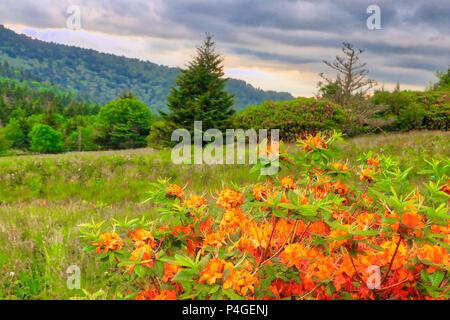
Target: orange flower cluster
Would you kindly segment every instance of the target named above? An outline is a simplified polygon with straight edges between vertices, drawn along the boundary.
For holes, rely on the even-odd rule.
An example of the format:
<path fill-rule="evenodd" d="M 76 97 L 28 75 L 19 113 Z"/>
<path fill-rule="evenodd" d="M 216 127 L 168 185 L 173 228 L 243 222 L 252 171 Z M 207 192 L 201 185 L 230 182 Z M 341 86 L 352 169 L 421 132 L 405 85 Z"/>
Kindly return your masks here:
<path fill-rule="evenodd" d="M 239 206 L 244 203 L 244 198 L 242 194 L 234 190 L 227 188 L 220 192 L 216 203 L 218 206 L 223 208 L 227 210 L 235 208 Z"/>
<path fill-rule="evenodd" d="M 304 151 L 308 152 L 312 152 L 315 150 L 321 150 L 328 149 L 328 144 L 327 142 L 322 136 L 318 135 L 310 135 L 305 139 L 300 141 L 303 143 L 303 147 Z"/>
<path fill-rule="evenodd" d="M 183 188 L 178 185 L 174 184 L 172 184 L 168 186 L 166 190 L 166 196 L 170 196 L 182 199 L 184 198 L 184 192 Z"/>
<path fill-rule="evenodd" d="M 233 264 L 229 263 L 224 260 L 216 258 L 217 259 L 211 259 L 208 264 L 200 275 L 199 282 L 202 283 L 207 283 L 211 285 L 216 283 L 224 278 L 224 274 L 228 269 L 229 273 L 233 268 Z"/>
<path fill-rule="evenodd" d="M 194 209 L 198 209 L 207 204 L 207 203 L 206 199 L 205 199 L 200 196 L 196 195 L 192 195 L 192 196 L 184 201 L 184 205 L 188 208 Z"/>
<path fill-rule="evenodd" d="M 219 192 L 215 206 L 202 197 L 194 195 L 184 199 L 184 191 L 180 186 L 162 184 L 160 189 L 166 193 L 166 199 L 162 200 L 158 196 L 159 215 L 156 221 L 123 223 L 129 227 L 115 227 L 116 232 L 96 233 L 92 243 L 103 259 L 132 273 L 137 283 L 126 283 L 135 289 L 136 299 L 224 299 L 238 296 L 251 299 L 450 299 L 450 218 L 444 212 L 450 204 L 446 198 L 448 184 L 439 188 L 443 193 L 421 189 L 411 183 L 397 186 L 399 179 L 393 180 L 397 170 L 383 170 L 393 163 L 384 162 L 385 157 L 372 156 L 361 164 L 354 165 L 333 161 L 329 155 L 332 138 L 326 142 L 321 135 L 309 136 L 303 141 L 305 162 L 316 153 L 328 155 L 305 164 L 296 176 L 286 176 L 237 190 L 226 188 Z M 439 186 L 449 178 L 445 175 L 432 177 Z M 180 214 L 185 207 L 194 214 Z M 396 188 L 408 191 L 403 194 L 397 194 Z M 337 177 L 336 171 L 346 171 Z M 174 196 L 183 201 L 172 201 Z M 376 176 L 377 183 L 360 183 L 374 181 Z"/>
<path fill-rule="evenodd" d="M 96 249 L 97 253 L 104 252 L 121 250 L 124 244 L 123 240 L 121 238 L 117 233 L 113 232 L 107 232 L 102 234 L 101 234 L 98 241 L 92 243 L 93 245 L 98 247 Z"/>
<path fill-rule="evenodd" d="M 284 177 L 280 180 L 281 186 L 284 189 L 294 189 L 295 187 L 295 181 L 293 177 Z"/>
<path fill-rule="evenodd" d="M 253 187 L 252 193 L 254 197 L 257 201 L 263 201 L 267 199 L 268 197 L 272 192 L 271 188 L 268 187 L 264 185 L 257 185 Z"/>

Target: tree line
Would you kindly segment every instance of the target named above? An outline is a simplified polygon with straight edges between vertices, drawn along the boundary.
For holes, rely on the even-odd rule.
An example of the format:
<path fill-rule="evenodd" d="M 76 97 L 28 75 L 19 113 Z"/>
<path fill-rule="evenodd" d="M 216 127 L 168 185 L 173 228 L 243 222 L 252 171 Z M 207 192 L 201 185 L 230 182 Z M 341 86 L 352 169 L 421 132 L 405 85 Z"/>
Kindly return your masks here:
<path fill-rule="evenodd" d="M 324 81 L 318 84 L 319 92 L 315 98 L 301 98 L 284 101 L 268 101 L 236 113 L 233 107 L 235 97 L 227 91 L 227 80 L 224 76 L 224 59 L 217 53 L 213 36 L 207 34 L 195 57 L 179 75 L 167 99 L 167 110 L 155 114 L 130 91 L 123 91 L 118 98 L 102 106 L 84 101 L 74 92 L 63 91 L 47 83 L 0 78 L 0 151 L 21 150 L 44 153 L 54 153 L 66 151 L 90 151 L 94 150 L 135 148 L 148 146 L 168 146 L 174 143 L 170 140 L 173 129 L 184 128 L 193 133 L 194 120 L 202 120 L 204 131 L 213 128 L 223 131 L 228 128 L 281 129 L 281 137 L 286 140 L 294 140 L 302 131 L 331 130 L 340 130 L 349 135 L 384 130 L 438 129 L 448 130 L 450 107 L 450 71 L 438 73 L 438 83 L 424 92 L 395 90 L 391 92 L 381 89 L 368 94 L 376 86 L 376 82 L 368 77 L 366 65 L 361 59 L 362 50 L 356 49 L 349 43 L 343 43 L 342 55 L 338 55 L 334 61 L 324 61 L 336 74 L 335 78 L 320 74 Z"/>

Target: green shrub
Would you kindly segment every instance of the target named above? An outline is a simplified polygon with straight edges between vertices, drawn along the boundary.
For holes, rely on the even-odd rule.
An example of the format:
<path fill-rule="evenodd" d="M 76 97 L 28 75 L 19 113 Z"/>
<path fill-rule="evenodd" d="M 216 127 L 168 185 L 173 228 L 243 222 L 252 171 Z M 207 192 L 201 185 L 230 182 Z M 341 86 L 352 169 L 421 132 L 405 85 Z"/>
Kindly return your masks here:
<path fill-rule="evenodd" d="M 446 90 L 431 90 L 422 92 L 414 91 L 393 91 L 395 92 L 380 91 L 375 93 L 371 100 L 375 105 L 383 105 L 388 107 L 382 116 L 386 118 L 394 117 L 395 121 L 386 129 L 391 131 L 400 130 L 425 129 L 436 130 L 450 130 L 450 93 Z"/>
<path fill-rule="evenodd" d="M 148 146 L 158 148 L 166 147 L 170 147 L 174 146 L 177 142 L 171 142 L 171 135 L 174 130 L 177 129 L 176 125 L 168 121 L 164 120 L 159 120 L 152 123 L 152 125 L 149 136 L 148 135 L 147 140 Z"/>
<path fill-rule="evenodd" d="M 25 142 L 26 137 L 22 129 L 22 127 L 20 123 L 17 119 L 13 118 L 12 118 L 5 127 L 4 130 L 4 134 L 6 139 L 8 139 L 11 143 L 11 147 L 14 148 L 19 149 L 23 149 L 25 146 L 26 140 Z"/>
<path fill-rule="evenodd" d="M 233 119 L 234 128 L 251 129 L 280 129 L 280 138 L 285 141 L 293 141 L 301 132 L 308 131 L 324 131 L 338 129 L 342 129 L 346 121 L 348 121 L 348 116 L 342 107 L 327 100 L 323 99 L 318 100 L 313 98 L 300 98 L 293 100 L 275 102 L 269 101 L 257 106 L 253 106 L 246 109 L 237 114 Z"/>
<path fill-rule="evenodd" d="M 55 130 L 47 125 L 42 124 L 38 124 L 34 126 L 29 134 L 29 138 L 31 141 L 31 150 L 35 152 L 44 153 L 55 153 L 62 152 L 64 149 L 61 133 Z"/>
<path fill-rule="evenodd" d="M 120 98 L 112 101 L 101 108 L 99 115 L 99 125 L 100 143 L 104 148 L 121 149 L 142 147 L 146 146 L 146 137 L 148 136 L 152 120 L 152 115 L 148 107 L 143 103 L 136 99 L 130 98 Z"/>
<path fill-rule="evenodd" d="M 92 127 L 80 127 L 72 132 L 67 138 L 66 143 L 67 148 L 71 151 L 91 151 L 98 150 L 99 146 L 96 143 L 97 135 L 95 131 Z"/>

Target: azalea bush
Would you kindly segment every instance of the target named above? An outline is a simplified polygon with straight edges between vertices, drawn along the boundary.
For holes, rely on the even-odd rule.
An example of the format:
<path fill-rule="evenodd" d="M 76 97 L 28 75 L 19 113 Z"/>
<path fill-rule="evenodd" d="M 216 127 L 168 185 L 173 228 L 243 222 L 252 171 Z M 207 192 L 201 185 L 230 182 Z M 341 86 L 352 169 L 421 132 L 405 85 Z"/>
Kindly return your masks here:
<path fill-rule="evenodd" d="M 144 299 L 450 299 L 449 268 L 450 231 L 448 214 L 450 195 L 449 173 L 450 165 L 448 159 L 427 161 L 428 166 L 418 173 L 424 176 L 420 185 L 412 183 L 408 178 L 411 170 L 401 170 L 398 163 L 391 157 L 369 153 L 361 155 L 357 162 L 335 162 L 336 142 L 342 138 L 339 133 L 319 134 L 299 138 L 297 146 L 302 151 L 295 156 L 287 154 L 282 145 L 272 144 L 261 156 L 253 171 L 275 164 L 280 168 L 277 176 L 262 176 L 257 184 L 244 186 L 228 185 L 211 197 L 205 194 L 191 194 L 188 186 L 180 186 L 163 179 L 154 183 L 147 200 L 153 203 L 158 213 L 158 219 L 145 218 L 119 221 L 85 224 L 80 227 L 86 250 L 96 257 L 108 274 L 114 274 L 114 290 L 110 290 L 109 298 Z M 286 167 L 294 168 L 295 176 L 283 176 Z"/>

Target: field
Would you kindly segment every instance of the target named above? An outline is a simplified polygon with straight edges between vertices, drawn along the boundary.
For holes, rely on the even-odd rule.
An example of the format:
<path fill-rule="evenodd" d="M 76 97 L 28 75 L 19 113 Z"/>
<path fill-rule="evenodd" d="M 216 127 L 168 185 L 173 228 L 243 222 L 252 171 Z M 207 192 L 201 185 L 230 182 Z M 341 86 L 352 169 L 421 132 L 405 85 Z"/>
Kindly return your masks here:
<path fill-rule="evenodd" d="M 87 293 L 98 293 L 87 298 L 105 298 L 115 285 L 116 275 L 108 273 L 97 261 L 82 251 L 84 245 L 80 241 L 78 226 L 83 223 L 129 217 L 154 217 L 157 213 L 150 203 L 142 204 L 152 183 L 159 178 L 171 178 L 173 182 L 182 185 L 188 184 L 188 189 L 211 199 L 221 187 L 256 182 L 258 176 L 248 175 L 249 167 L 225 165 L 219 166 L 177 166 L 171 163 L 169 150 L 140 149 L 112 152 L 73 153 L 60 155 L 22 156 L 0 158 L 0 299 L 66 299 L 74 297 L 86 297 Z M 425 165 L 425 159 L 450 157 L 450 132 L 423 131 L 407 133 L 357 137 L 341 143 L 342 150 L 338 159 L 352 162 L 364 152 L 371 151 L 378 154 L 389 155 L 399 160 L 401 169 L 413 168 L 409 178 L 420 185 L 422 177 L 417 174 Z M 68 290 L 66 269 L 73 263 L 82 269 L 81 285 L 83 290 Z M 298 151 L 296 146 L 287 146 L 294 153 Z"/>

